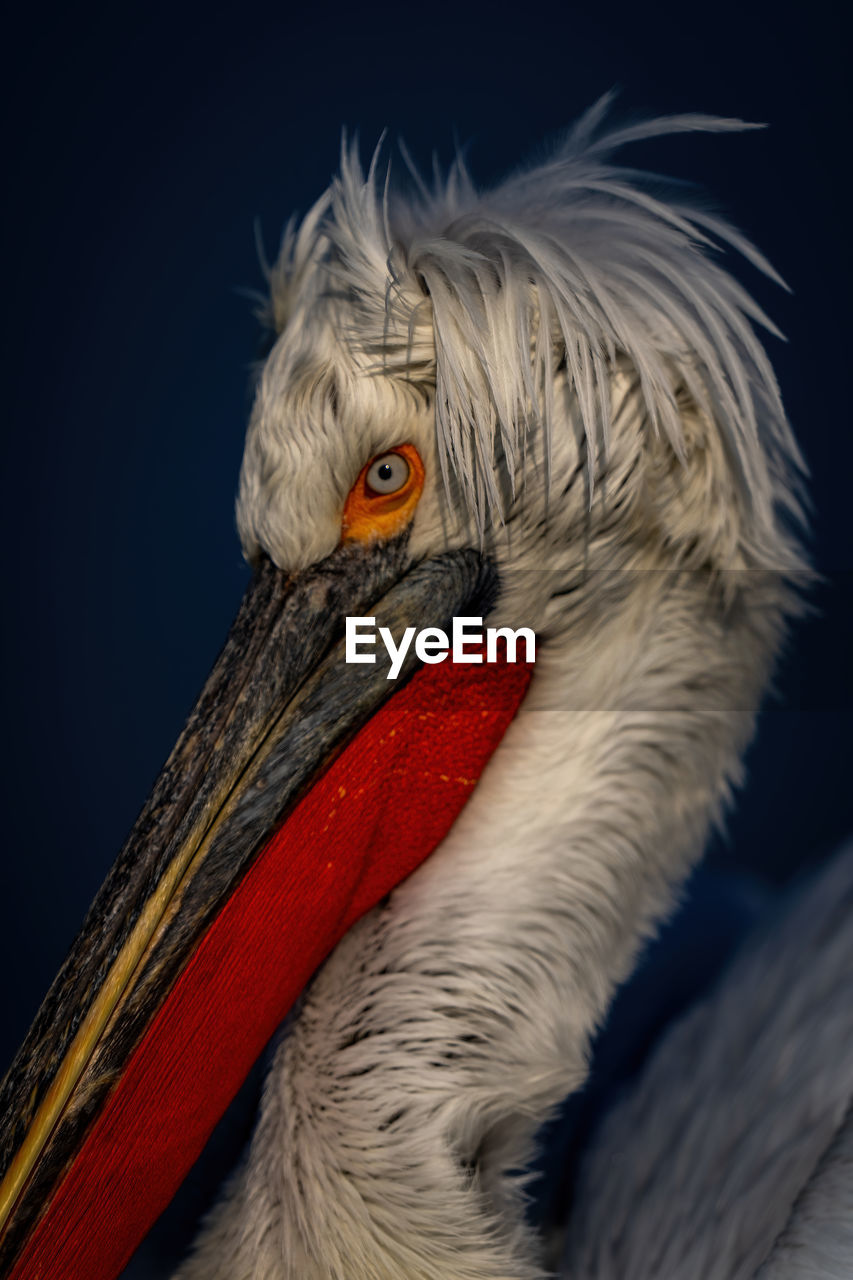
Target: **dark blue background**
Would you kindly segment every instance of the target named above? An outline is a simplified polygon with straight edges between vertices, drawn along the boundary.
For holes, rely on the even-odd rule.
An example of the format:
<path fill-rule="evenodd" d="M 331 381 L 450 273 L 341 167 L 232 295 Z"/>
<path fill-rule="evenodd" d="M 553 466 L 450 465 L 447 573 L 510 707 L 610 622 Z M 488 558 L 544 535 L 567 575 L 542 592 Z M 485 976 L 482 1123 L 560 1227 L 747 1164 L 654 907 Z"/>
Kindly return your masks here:
<path fill-rule="evenodd" d="M 474 175 L 486 181 L 513 165 L 615 83 L 625 110 L 699 110 L 770 122 L 764 133 L 658 141 L 632 153 L 632 161 L 701 182 L 766 252 L 794 288 L 792 297 L 746 273 L 745 278 L 791 340 L 769 345 L 795 427 L 812 470 L 817 562 L 828 579 L 816 596 L 821 612 L 800 629 L 751 755 L 749 786 L 713 858 L 777 882 L 827 853 L 853 825 L 847 762 L 851 717 L 851 442 L 849 403 L 848 48 L 839 7 L 720 4 L 469 5 L 279 6 L 30 6 L 7 19 L 3 74 L 4 436 L 4 726 L 2 890 L 0 910 L 4 987 L 0 1068 L 10 1059 L 172 742 L 216 653 L 247 580 L 233 526 L 233 498 L 259 329 L 241 289 L 262 287 L 252 230 L 256 217 L 270 253 L 291 210 L 305 210 L 327 183 L 336 164 L 341 124 L 358 128 L 367 151 L 387 125 L 428 166 L 433 148 L 447 162 L 456 138 L 467 142 Z"/>

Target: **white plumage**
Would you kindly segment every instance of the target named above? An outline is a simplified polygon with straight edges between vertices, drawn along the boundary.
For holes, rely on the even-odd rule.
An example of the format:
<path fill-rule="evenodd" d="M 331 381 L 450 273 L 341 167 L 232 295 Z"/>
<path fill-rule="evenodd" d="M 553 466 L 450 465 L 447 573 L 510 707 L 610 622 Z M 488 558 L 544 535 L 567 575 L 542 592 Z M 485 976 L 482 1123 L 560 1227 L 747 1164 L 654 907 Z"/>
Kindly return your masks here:
<path fill-rule="evenodd" d="M 283 569 L 301 569 L 333 551 L 340 535 L 340 509 L 365 459 L 410 439 L 424 458 L 428 477 L 409 540 L 414 558 L 479 540 L 499 563 L 503 585 L 493 624 L 535 627 L 540 641 L 532 690 L 450 835 L 426 863 L 345 937 L 310 987 L 270 1070 L 257 1129 L 244 1164 L 179 1275 L 184 1280 L 536 1280 L 546 1274 L 542 1246 L 524 1220 L 524 1168 L 538 1124 L 584 1079 L 590 1038 L 725 806 L 805 568 L 797 536 L 801 465 L 755 325 L 774 328 L 720 260 L 728 247 L 773 277 L 766 261 L 725 220 L 611 158 L 617 147 L 665 132 L 745 129 L 740 122 L 689 115 L 602 132 L 605 99 L 584 116 L 551 158 L 479 193 L 458 161 L 445 181 L 400 195 L 345 147 L 339 176 L 299 228 L 292 223 L 271 278 L 271 314 L 280 335 L 261 374 L 240 481 L 238 523 L 248 556 L 264 551 Z"/>

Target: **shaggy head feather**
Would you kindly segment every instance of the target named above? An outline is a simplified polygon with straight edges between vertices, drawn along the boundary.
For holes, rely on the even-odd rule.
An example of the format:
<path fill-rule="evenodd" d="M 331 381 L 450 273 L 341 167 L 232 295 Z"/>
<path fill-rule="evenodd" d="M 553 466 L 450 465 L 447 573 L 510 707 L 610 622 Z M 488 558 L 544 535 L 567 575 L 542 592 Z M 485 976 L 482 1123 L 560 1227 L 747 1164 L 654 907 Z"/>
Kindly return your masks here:
<path fill-rule="evenodd" d="M 541 437 L 549 475 L 560 407 L 555 400 L 555 375 L 564 368 L 585 438 L 588 500 L 606 464 L 612 428 L 612 378 L 616 364 L 630 367 L 639 384 L 647 425 L 685 462 L 684 394 L 715 430 L 734 482 L 729 499 L 738 506 L 740 558 L 729 566 L 793 568 L 797 552 L 780 532 L 780 510 L 800 518 L 799 483 L 802 463 L 781 403 L 777 383 L 754 326 L 782 335 L 722 263 L 721 249 L 733 248 L 768 277 L 783 283 L 768 262 L 733 226 L 683 195 L 661 194 L 662 179 L 612 163 L 617 149 L 656 135 L 696 130 L 733 131 L 755 127 L 736 120 L 688 114 L 603 132 L 608 95 L 587 112 L 548 161 L 515 173 L 490 191 L 477 191 L 460 157 L 430 191 L 415 174 L 415 192 L 398 193 L 378 175 L 378 150 L 365 177 L 355 144 L 342 146 L 340 173 L 300 226 L 290 222 L 271 277 L 270 316 L 286 343 L 264 375 L 241 478 L 238 520 L 246 551 L 275 550 L 281 471 L 270 463 L 282 446 L 264 418 L 268 395 L 281 401 L 283 386 L 306 375 L 312 390 L 333 411 L 344 395 L 361 397 L 370 413 L 369 382 L 379 379 L 386 394 L 422 393 L 433 408 L 438 458 L 446 483 L 451 475 L 481 537 L 490 524 L 502 521 L 522 479 L 531 435 Z M 326 356 L 321 369 L 311 360 L 321 348 Z"/>

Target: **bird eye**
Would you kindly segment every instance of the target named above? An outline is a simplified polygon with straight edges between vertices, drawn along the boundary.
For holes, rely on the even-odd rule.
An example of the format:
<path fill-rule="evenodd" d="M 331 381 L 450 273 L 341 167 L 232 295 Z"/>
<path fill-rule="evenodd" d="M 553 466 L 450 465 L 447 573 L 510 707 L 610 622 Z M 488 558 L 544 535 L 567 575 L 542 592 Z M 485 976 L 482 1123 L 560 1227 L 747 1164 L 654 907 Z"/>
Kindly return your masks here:
<path fill-rule="evenodd" d="M 410 466 L 404 455 L 397 453 L 388 453 L 376 459 L 369 467 L 366 477 L 366 486 L 376 494 L 387 494 L 394 493 L 401 489 L 407 481 L 411 472 Z"/>
<path fill-rule="evenodd" d="M 406 443 L 371 459 L 364 466 L 348 496 L 344 507 L 342 521 L 342 542 L 356 541 L 371 542 L 392 537 L 406 527 L 412 519 L 423 489 L 425 474 L 424 465 L 414 445 Z"/>

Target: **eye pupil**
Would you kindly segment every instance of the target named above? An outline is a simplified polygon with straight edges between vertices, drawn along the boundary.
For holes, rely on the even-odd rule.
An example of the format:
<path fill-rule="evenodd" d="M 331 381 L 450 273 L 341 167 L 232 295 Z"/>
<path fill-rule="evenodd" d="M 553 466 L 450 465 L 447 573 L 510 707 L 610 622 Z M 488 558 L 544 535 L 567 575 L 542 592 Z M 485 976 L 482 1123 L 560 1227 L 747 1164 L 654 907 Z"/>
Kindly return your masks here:
<path fill-rule="evenodd" d="M 386 462 L 380 465 L 377 472 L 378 476 L 381 480 L 390 480 L 393 474 L 393 469 L 390 463 Z"/>

